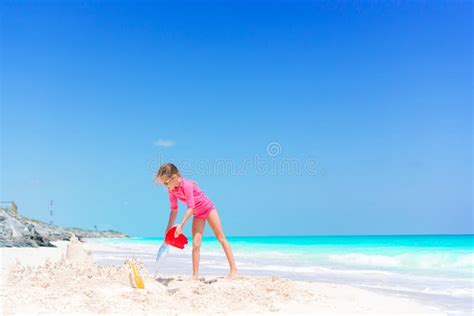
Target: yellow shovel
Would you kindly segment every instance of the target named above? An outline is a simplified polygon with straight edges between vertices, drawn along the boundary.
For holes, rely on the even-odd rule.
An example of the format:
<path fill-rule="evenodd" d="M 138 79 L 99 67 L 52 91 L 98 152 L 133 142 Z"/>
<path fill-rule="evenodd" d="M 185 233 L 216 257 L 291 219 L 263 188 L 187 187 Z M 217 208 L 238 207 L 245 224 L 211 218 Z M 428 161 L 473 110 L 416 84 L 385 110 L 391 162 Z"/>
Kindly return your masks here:
<path fill-rule="evenodd" d="M 144 289 L 144 283 L 143 279 L 138 273 L 134 260 L 133 259 L 130 263 L 133 274 L 133 279 L 135 284 L 137 288 Z"/>

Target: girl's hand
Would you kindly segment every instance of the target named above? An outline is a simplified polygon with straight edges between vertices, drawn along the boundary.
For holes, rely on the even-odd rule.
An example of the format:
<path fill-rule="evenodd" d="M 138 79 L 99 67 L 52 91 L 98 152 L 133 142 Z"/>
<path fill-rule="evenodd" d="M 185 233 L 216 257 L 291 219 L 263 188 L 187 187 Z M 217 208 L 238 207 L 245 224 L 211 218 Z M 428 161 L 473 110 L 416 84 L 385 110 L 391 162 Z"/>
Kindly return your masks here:
<path fill-rule="evenodd" d="M 181 233 L 182 235 L 182 228 L 181 224 L 179 224 L 176 229 L 175 232 L 174 237 L 177 238 Z"/>

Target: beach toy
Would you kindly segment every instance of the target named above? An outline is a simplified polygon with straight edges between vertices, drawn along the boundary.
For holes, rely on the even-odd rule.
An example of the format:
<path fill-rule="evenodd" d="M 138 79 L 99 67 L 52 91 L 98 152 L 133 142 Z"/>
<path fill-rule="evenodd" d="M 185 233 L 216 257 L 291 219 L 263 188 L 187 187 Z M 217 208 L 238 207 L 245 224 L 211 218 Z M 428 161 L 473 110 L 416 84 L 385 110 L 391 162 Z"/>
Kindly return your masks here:
<path fill-rule="evenodd" d="M 175 225 L 168 230 L 165 236 L 165 243 L 180 249 L 184 249 L 185 245 L 188 244 L 188 240 L 186 236 L 184 234 L 180 234 L 179 236 L 175 238 L 174 236 L 176 229 L 178 225 Z"/>
<path fill-rule="evenodd" d="M 188 240 L 184 234 L 180 234 L 176 239 L 174 236 L 175 232 L 178 225 L 175 225 L 169 229 L 165 234 L 165 238 L 158 251 L 155 262 L 155 273 L 159 272 L 158 271 L 158 266 L 164 261 L 166 257 L 169 252 L 169 247 L 170 245 L 178 248 L 183 249 L 188 242 Z"/>
<path fill-rule="evenodd" d="M 130 263 L 133 275 L 133 279 L 134 283 L 137 288 L 144 289 L 144 283 L 143 279 L 138 273 L 134 260 L 133 259 Z"/>

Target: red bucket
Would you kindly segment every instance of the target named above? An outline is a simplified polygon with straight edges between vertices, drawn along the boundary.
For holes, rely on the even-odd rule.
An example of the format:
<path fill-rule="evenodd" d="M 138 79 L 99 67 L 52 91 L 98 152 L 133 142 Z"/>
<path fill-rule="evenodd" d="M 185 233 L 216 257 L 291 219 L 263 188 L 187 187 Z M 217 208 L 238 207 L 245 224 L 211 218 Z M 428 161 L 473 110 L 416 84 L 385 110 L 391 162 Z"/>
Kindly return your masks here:
<path fill-rule="evenodd" d="M 184 249 L 185 245 L 188 244 L 188 240 L 186 236 L 184 234 L 180 234 L 179 236 L 175 238 L 174 236 L 177 226 L 178 225 L 176 225 L 172 227 L 166 232 L 165 239 L 165 243 L 172 246 L 176 247 L 180 249 Z"/>

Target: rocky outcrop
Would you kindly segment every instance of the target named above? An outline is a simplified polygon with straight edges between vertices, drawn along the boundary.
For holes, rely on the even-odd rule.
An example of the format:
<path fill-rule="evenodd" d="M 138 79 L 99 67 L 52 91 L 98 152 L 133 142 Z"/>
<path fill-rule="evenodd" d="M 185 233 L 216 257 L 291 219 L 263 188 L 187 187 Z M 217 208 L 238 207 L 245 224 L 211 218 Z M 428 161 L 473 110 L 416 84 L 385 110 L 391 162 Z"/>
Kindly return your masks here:
<path fill-rule="evenodd" d="M 96 231 L 77 228 L 66 228 L 48 224 L 43 222 L 25 217 L 9 209 L 4 208 L 0 208 L 0 247 L 39 247 L 43 246 L 50 247 L 55 247 L 50 241 L 63 240 L 69 240 L 74 235 L 80 239 L 89 238 L 124 238 L 129 236 L 125 234 L 111 230 L 105 231 Z"/>

